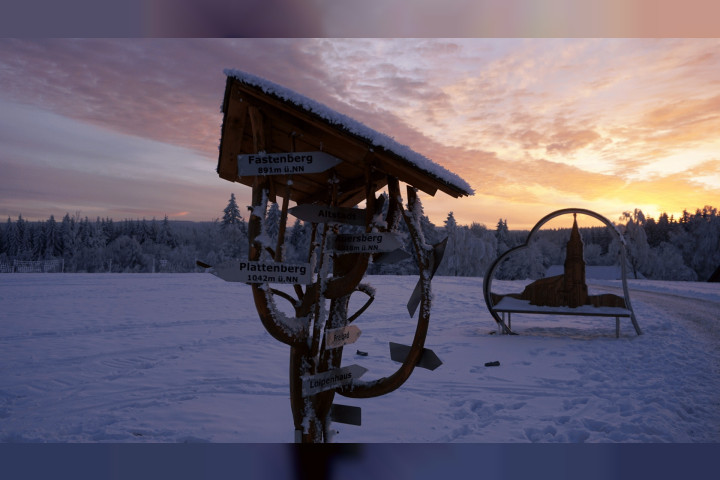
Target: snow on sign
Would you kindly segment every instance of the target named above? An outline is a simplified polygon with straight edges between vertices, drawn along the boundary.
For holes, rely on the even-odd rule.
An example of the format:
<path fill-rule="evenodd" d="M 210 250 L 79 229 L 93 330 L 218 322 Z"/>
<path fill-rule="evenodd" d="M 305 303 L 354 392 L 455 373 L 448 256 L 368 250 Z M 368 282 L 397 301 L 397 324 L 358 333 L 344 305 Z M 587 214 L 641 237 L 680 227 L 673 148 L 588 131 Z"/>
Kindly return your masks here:
<path fill-rule="evenodd" d="M 371 233 L 349 234 L 336 234 L 334 244 L 334 250 L 338 252 L 347 253 L 390 252 L 403 246 L 393 233 L 385 232 L 373 232 Z"/>
<path fill-rule="evenodd" d="M 361 226 L 365 225 L 366 209 L 342 207 L 331 207 L 305 204 L 293 207 L 289 209 L 290 213 L 301 220 L 316 223 L 338 223 Z"/>
<path fill-rule="evenodd" d="M 330 390 L 339 386 L 350 384 L 356 379 L 362 376 L 368 370 L 360 365 L 354 364 L 349 366 L 335 369 L 325 372 L 310 376 L 306 376 L 302 377 L 302 392 L 304 396 L 310 396 L 326 390 Z"/>
<path fill-rule="evenodd" d="M 300 174 L 319 173 L 323 172 L 340 163 L 341 160 L 333 156 L 323 152 L 299 152 L 295 153 L 263 153 L 238 155 L 238 176 L 254 176 Z"/>
<path fill-rule="evenodd" d="M 359 338 L 361 331 L 357 326 L 353 325 L 348 325 L 350 326 L 326 330 L 325 334 L 326 348 L 334 348 L 353 343 Z"/>
<path fill-rule="evenodd" d="M 308 284 L 312 283 L 312 273 L 309 263 L 303 263 L 296 264 L 284 263 L 247 261 L 230 261 L 215 267 L 211 273 L 226 281 L 232 282 L 255 283 L 279 283 Z"/>

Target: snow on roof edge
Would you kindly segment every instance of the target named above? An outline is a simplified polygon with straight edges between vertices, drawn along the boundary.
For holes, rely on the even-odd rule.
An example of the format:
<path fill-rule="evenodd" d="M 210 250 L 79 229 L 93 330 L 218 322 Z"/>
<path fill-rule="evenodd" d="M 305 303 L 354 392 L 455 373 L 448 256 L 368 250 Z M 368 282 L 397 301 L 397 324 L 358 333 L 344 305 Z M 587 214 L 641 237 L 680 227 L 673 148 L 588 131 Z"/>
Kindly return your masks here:
<path fill-rule="evenodd" d="M 280 85 L 255 75 L 236 69 L 224 69 L 225 75 L 236 78 L 244 83 L 260 88 L 263 92 L 274 95 L 282 100 L 290 102 L 306 110 L 315 114 L 333 124 L 341 127 L 351 133 L 367 140 L 373 145 L 381 147 L 407 160 L 422 170 L 446 183 L 462 190 L 469 195 L 474 195 L 474 190 L 464 179 L 421 154 L 414 151 L 407 146 L 399 143 L 388 135 L 376 131 L 356 120 L 332 109 L 321 103 Z"/>

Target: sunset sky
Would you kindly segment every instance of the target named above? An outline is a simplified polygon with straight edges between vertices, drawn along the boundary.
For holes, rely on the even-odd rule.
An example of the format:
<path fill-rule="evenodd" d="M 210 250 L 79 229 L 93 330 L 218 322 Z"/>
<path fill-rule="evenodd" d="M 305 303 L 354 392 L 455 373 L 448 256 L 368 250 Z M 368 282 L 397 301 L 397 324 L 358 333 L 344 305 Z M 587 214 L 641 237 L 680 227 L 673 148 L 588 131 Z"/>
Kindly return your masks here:
<path fill-rule="evenodd" d="M 58 219 L 67 213 L 91 217 L 208 220 L 220 217 L 232 192 L 243 206 L 249 204 L 249 188 L 219 179 L 216 169 L 226 68 L 235 68 L 266 78 L 323 103 L 393 138 L 463 177 L 475 189 L 475 196 L 455 199 L 442 193 L 423 199 L 426 213 L 440 226 L 451 210 L 459 223 L 481 222 L 493 229 L 499 218 L 506 218 L 511 229 L 530 228 L 545 214 L 564 207 L 588 208 L 616 221 L 623 211 L 639 208 L 651 216 L 720 203 L 720 39 L 546 39 L 542 38 L 302 39 L 2 39 L 0 50 L 0 219 L 45 220 L 52 214 Z"/>

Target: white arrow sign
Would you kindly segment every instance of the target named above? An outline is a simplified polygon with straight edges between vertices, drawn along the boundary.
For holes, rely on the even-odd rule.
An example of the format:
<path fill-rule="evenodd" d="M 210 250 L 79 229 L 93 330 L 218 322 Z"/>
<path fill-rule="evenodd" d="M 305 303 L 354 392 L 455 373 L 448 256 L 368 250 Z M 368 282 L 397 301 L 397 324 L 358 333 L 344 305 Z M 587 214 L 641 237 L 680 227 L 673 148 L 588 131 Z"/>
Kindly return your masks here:
<path fill-rule="evenodd" d="M 348 344 L 352 344 L 358 339 L 361 334 L 361 330 L 355 325 L 350 325 L 350 326 L 327 330 L 325 332 L 325 340 L 326 348 L 336 348 Z"/>
<path fill-rule="evenodd" d="M 289 213 L 302 220 L 315 223 L 338 223 L 361 226 L 365 225 L 366 210 L 364 209 L 341 207 L 333 207 L 303 204 L 293 207 L 289 209 Z"/>
<path fill-rule="evenodd" d="M 348 234 L 339 234 L 335 236 L 334 250 L 338 252 L 349 253 L 358 253 L 389 252 L 401 247 L 402 245 L 394 234 L 386 232 L 374 232 L 372 233 Z"/>
<path fill-rule="evenodd" d="M 312 283 L 312 272 L 308 263 L 295 264 L 270 262 L 266 263 L 253 261 L 230 261 L 214 267 L 211 273 L 226 281 L 232 282 L 255 283 L 277 283 L 308 284 Z"/>
<path fill-rule="evenodd" d="M 312 395 L 344 385 L 350 384 L 356 379 L 361 377 L 368 370 L 360 365 L 353 364 L 347 367 L 340 368 L 311 376 L 306 376 L 302 377 L 302 392 L 304 396 Z"/>
<path fill-rule="evenodd" d="M 282 175 L 298 174 L 321 173 L 340 163 L 341 160 L 333 156 L 323 152 L 299 152 L 295 153 L 265 153 L 238 155 L 238 176 L 247 176 Z"/>

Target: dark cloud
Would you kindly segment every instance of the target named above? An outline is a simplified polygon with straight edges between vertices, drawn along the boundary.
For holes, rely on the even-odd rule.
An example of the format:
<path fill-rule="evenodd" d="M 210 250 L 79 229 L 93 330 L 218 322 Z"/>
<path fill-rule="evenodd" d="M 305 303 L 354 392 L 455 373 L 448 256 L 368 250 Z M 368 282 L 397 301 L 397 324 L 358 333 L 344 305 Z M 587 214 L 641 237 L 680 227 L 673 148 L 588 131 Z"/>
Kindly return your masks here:
<path fill-rule="evenodd" d="M 251 38 L 274 37 L 288 38 L 299 37 L 324 37 L 322 12 L 314 2 L 294 0 L 246 0 L 230 2 L 226 0 L 149 0 L 146 7 L 148 27 L 154 36 L 173 37 L 194 37 L 198 38 L 217 37 L 242 37 Z"/>

